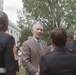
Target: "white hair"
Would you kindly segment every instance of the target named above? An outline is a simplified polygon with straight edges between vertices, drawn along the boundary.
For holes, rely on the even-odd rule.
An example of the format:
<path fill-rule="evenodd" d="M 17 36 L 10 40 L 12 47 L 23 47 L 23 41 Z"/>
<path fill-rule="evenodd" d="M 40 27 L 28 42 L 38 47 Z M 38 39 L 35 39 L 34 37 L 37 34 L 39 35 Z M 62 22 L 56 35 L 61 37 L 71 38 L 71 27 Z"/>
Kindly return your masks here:
<path fill-rule="evenodd" d="M 33 30 L 37 25 L 39 25 L 43 26 L 43 24 L 41 22 L 39 22 L 35 23 L 32 27 Z"/>

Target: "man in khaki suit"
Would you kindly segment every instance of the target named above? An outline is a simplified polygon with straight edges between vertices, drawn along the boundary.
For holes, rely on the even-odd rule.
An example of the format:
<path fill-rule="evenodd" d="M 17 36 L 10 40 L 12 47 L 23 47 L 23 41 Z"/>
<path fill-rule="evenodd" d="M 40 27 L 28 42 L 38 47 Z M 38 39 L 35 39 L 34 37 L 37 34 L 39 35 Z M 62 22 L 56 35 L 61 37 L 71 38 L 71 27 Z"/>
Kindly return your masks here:
<path fill-rule="evenodd" d="M 33 36 L 34 37 L 32 37 L 23 43 L 22 48 L 22 53 L 21 57 L 23 66 L 26 70 L 25 74 L 26 72 L 26 75 L 37 75 L 38 67 L 38 65 L 40 61 L 41 56 L 43 56 L 48 49 L 47 44 L 46 42 L 40 39 L 41 35 L 43 31 L 43 27 L 41 23 L 35 23 L 37 24 L 33 25 L 32 30 L 31 29 Z"/>

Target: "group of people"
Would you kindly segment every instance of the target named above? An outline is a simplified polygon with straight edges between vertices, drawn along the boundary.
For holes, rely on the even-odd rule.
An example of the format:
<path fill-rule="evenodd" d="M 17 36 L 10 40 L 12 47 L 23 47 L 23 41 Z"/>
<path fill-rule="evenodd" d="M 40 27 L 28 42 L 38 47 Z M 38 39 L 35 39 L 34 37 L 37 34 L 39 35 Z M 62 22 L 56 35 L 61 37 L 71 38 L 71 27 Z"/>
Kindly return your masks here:
<path fill-rule="evenodd" d="M 75 44 L 72 45 L 72 43 L 70 43 L 71 47 L 69 47 L 69 43 L 68 42 L 66 46 L 67 38 L 67 33 L 64 29 L 60 28 L 56 28 L 52 30 L 51 33 L 51 38 L 52 42 L 53 50 L 47 54 L 41 57 L 40 63 L 39 66 L 39 72 L 38 70 L 39 74 L 40 75 L 76 75 L 76 55 L 72 48 L 73 46 L 74 48 Z"/>
<path fill-rule="evenodd" d="M 61 28 L 54 28 L 51 32 L 51 44 L 52 50 L 49 50 L 49 49 L 46 42 L 45 41 L 41 39 L 41 36 L 43 31 L 43 27 L 42 23 L 37 22 L 37 23 L 34 24 L 31 30 L 31 31 L 33 35 L 21 45 L 21 58 L 22 66 L 24 67 L 25 71 L 25 75 L 76 75 L 76 52 L 75 54 L 76 50 L 76 31 L 74 34 L 74 39 L 72 42 L 68 42 L 67 44 L 67 33 L 65 29 Z M 14 37 L 13 37 L 10 35 L 6 33 L 5 33 L 8 28 L 8 17 L 6 13 L 1 11 L 0 12 L 0 75 L 19 75 L 19 67 L 18 62 L 17 49 L 15 43 Z"/>
<path fill-rule="evenodd" d="M 51 44 L 49 48 L 48 47 L 46 42 L 42 40 L 41 39 L 41 35 L 43 31 L 43 25 L 41 23 L 37 23 L 34 25 L 33 26 L 31 31 L 33 35 L 34 36 L 30 38 L 22 44 L 22 53 L 21 57 L 23 66 L 24 67 L 26 71 L 25 75 L 75 75 L 76 73 L 76 56 L 75 52 L 76 46 L 75 48 L 76 44 L 75 44 L 76 42 L 76 33 L 74 33 L 74 41 L 72 42 L 67 42 L 67 33 L 65 29 L 61 28 L 54 28 L 51 32 Z M 49 49 L 50 47 L 50 51 Z"/>

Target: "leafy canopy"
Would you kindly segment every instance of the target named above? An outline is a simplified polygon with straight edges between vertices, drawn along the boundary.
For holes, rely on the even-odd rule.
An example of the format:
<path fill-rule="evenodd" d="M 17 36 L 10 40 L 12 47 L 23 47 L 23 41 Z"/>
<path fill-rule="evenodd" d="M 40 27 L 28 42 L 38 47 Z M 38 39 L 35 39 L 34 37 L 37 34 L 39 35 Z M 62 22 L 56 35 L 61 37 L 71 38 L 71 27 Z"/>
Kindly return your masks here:
<path fill-rule="evenodd" d="M 76 25 L 75 27 L 76 21 L 76 0 L 22 0 L 23 4 L 23 8 L 21 12 L 18 13 L 19 19 L 18 23 L 20 27 L 25 28 L 28 26 L 32 26 L 34 22 L 35 22 L 39 21 L 43 23 L 44 27 L 44 30 L 43 37 L 41 37 L 47 41 L 50 40 L 50 32 L 53 28 L 57 27 L 61 27 L 67 29 L 65 30 L 69 30 L 70 28 L 70 27 L 75 29 Z M 71 29 L 73 30 L 72 32 L 75 30 Z"/>

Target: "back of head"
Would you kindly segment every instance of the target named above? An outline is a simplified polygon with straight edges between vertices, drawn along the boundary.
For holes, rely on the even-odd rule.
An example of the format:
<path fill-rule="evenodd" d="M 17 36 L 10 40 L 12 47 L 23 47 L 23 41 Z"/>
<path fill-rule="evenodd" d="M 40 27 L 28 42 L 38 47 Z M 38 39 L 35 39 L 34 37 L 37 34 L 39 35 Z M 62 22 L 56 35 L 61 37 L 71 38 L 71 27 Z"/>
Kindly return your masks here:
<path fill-rule="evenodd" d="M 51 35 L 52 42 L 55 46 L 60 47 L 61 47 L 65 46 L 67 39 L 67 35 L 66 31 L 62 28 L 56 28 L 52 30 Z"/>
<path fill-rule="evenodd" d="M 0 31 L 4 31 L 5 32 L 8 28 L 8 17 L 6 13 L 2 11 L 0 11 Z"/>

